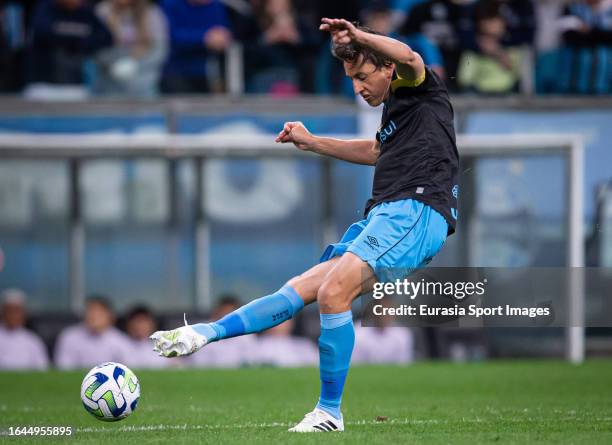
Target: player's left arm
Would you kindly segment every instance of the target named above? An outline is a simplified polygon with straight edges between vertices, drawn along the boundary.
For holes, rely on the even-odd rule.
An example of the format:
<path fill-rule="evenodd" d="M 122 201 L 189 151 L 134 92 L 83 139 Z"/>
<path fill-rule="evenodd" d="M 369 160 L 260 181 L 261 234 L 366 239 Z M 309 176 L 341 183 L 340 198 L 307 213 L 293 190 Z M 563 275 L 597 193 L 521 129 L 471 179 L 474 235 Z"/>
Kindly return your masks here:
<path fill-rule="evenodd" d="M 334 43 L 343 44 L 347 44 L 353 42 L 369 48 L 394 62 L 397 74 L 400 77 L 411 82 L 419 82 L 425 77 L 425 66 L 422 57 L 403 42 L 386 36 L 373 34 L 359 30 L 355 25 L 348 21 L 343 19 L 335 19 L 323 18 L 320 30 L 327 31 L 331 33 Z"/>

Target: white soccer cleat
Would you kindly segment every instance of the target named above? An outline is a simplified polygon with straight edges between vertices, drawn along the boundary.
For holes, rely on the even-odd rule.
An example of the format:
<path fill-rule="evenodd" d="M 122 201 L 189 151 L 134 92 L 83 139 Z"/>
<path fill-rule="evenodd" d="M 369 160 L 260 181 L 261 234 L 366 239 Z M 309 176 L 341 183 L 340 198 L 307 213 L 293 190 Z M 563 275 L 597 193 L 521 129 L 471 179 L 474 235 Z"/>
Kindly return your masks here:
<path fill-rule="evenodd" d="M 337 419 L 321 409 L 316 408 L 311 412 L 306 414 L 302 421 L 287 431 L 291 432 L 340 432 L 344 430 L 343 418 Z"/>
<path fill-rule="evenodd" d="M 185 319 L 185 325 L 176 329 L 167 331 L 157 331 L 149 337 L 153 342 L 153 350 L 161 356 L 168 357 L 186 356 L 195 353 L 208 343 L 208 339 L 195 331 L 192 327 L 188 325 Z"/>

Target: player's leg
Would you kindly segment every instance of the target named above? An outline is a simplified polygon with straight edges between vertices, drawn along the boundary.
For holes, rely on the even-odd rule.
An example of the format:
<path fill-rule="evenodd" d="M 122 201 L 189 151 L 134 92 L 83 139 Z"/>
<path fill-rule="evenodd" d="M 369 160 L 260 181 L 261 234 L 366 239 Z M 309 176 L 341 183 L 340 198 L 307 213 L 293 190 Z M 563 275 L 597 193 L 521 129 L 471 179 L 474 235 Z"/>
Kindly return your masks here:
<path fill-rule="evenodd" d="M 340 411 L 340 404 L 354 343 L 354 331 L 350 309 L 352 301 L 360 294 L 370 291 L 376 281 L 391 281 L 404 277 L 416 268 L 425 266 L 441 248 L 447 235 L 447 224 L 441 215 L 422 203 L 410 199 L 403 201 L 384 203 L 376 207 L 369 213 L 366 225 L 344 250 L 340 261 L 326 277 L 317 294 L 321 315 L 321 335 L 319 339 L 321 390 L 318 406 L 290 431 L 306 432 L 343 430 L 343 421 Z"/>
<path fill-rule="evenodd" d="M 345 381 L 348 371 L 355 338 L 351 305 L 354 299 L 364 293 L 371 291 L 376 279 L 373 271 L 369 265 L 353 253 L 347 252 L 342 256 L 338 265 L 326 278 L 319 289 L 317 296 L 320 310 L 321 332 L 319 340 L 320 362 L 321 392 L 317 407 L 324 410 L 340 419 L 340 404 Z"/>
<path fill-rule="evenodd" d="M 321 391 L 317 407 L 290 431 L 299 432 L 324 431 L 342 431 L 344 427 L 340 407 L 342 395 L 350 363 L 355 337 L 351 307 L 352 301 L 360 295 L 371 290 L 376 280 L 373 269 L 366 262 L 351 252 L 344 253 L 335 268 L 327 274 L 317 293 L 317 299 L 320 308 L 321 332 L 319 340 Z"/>
<path fill-rule="evenodd" d="M 290 280 L 276 293 L 255 300 L 213 323 L 207 323 L 183 327 L 169 331 L 159 331 L 150 336 L 154 342 L 154 350 L 167 357 L 190 354 L 198 350 L 209 342 L 260 331 L 274 326 L 292 317 L 305 305 L 316 301 L 319 288 L 329 272 L 333 270 L 340 260 L 340 256 L 350 245 L 352 240 L 360 234 L 365 227 L 365 221 L 361 221 L 351 225 L 338 243 L 330 245 L 322 257 L 320 263 L 302 274 Z"/>
<path fill-rule="evenodd" d="M 279 324 L 293 317 L 306 305 L 316 301 L 318 289 L 326 276 L 341 259 L 333 258 L 315 266 L 304 273 L 291 279 L 280 289 L 275 293 L 256 299 L 214 322 L 188 325 L 173 330 L 156 332 L 150 337 L 154 342 L 154 350 L 167 357 L 188 355 L 202 348 L 206 344 L 224 339 L 263 331 Z"/>
<path fill-rule="evenodd" d="M 318 264 L 304 273 L 291 279 L 280 289 L 274 293 L 254 300 L 225 316 L 219 320 L 211 323 L 201 323 L 192 326 L 197 332 L 207 337 L 210 342 L 252 333 L 257 333 L 277 325 L 293 317 L 306 305 L 316 301 L 318 289 L 328 273 L 332 270 L 339 259 L 335 258 L 327 262 Z"/>

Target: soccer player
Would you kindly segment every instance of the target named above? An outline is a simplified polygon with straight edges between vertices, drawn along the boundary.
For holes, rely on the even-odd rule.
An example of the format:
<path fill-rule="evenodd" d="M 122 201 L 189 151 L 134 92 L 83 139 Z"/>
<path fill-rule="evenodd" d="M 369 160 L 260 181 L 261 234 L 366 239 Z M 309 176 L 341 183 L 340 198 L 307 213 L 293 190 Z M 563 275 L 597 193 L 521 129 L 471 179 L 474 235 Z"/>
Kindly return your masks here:
<path fill-rule="evenodd" d="M 340 405 L 355 338 L 351 309 L 353 299 L 371 290 L 375 282 L 397 279 L 397 270 L 409 271 L 427 264 L 442 247 L 447 237 L 455 231 L 458 188 L 457 181 L 458 159 L 453 122 L 453 110 L 443 83 L 431 69 L 425 66 L 421 57 L 405 44 L 344 20 L 323 18 L 320 29 L 331 33 L 333 54 L 342 61 L 347 76 L 351 78 L 355 92 L 373 107 L 384 104 L 380 128 L 374 140 L 340 140 L 312 135 L 301 122 L 287 122 L 275 141 L 281 143 L 293 143 L 297 148 L 355 163 L 375 166 L 372 196 L 366 206 L 364 219 L 351 225 L 338 243 L 328 246 L 318 265 L 291 279 L 275 293 L 255 300 L 213 323 L 189 325 L 170 331 L 158 331 L 152 336 L 155 350 L 167 357 L 193 354 L 206 344 L 228 338 L 262 331 L 293 317 L 307 304 L 319 302 L 321 329 L 319 348 L 321 390 L 317 406 L 289 431 L 298 432 L 324 432 L 345 430 Z"/>

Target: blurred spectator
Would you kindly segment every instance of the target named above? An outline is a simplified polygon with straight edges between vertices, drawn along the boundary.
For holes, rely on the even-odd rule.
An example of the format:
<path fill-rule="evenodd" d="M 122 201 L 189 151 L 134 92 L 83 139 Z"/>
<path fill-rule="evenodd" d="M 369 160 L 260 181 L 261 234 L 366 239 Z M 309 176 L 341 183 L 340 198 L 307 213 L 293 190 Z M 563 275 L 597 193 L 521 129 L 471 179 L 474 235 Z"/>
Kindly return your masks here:
<path fill-rule="evenodd" d="M 207 60 L 211 54 L 218 54 L 226 50 L 231 43 L 232 38 L 228 26 L 227 11 L 220 0 L 162 0 L 161 5 L 166 15 L 170 32 L 170 55 L 165 67 L 162 82 L 162 91 L 169 93 L 209 92 L 212 88 L 209 81 Z"/>
<path fill-rule="evenodd" d="M 385 35 L 396 36 L 392 27 L 392 12 L 390 6 L 390 2 L 387 0 L 375 0 L 368 3 L 368 4 L 363 10 L 361 15 L 363 20 L 363 25 Z"/>
<path fill-rule="evenodd" d="M 407 17 L 411 12 L 414 7 L 419 4 L 428 1 L 426 0 L 391 0 L 392 18 L 392 26 L 394 30 L 400 27 L 405 21 Z"/>
<path fill-rule="evenodd" d="M 533 45 L 535 36 L 536 22 L 533 0 L 480 0 L 480 3 L 497 3 L 499 14 L 504 19 L 506 26 L 506 32 L 503 43 L 508 46 Z"/>
<path fill-rule="evenodd" d="M 124 95 L 140 97 L 151 97 L 157 94 L 161 70 L 167 54 L 167 43 L 168 35 L 165 18 L 159 8 L 147 0 L 105 0 L 97 5 L 96 12 L 100 18 L 112 32 L 114 43 L 114 47 L 100 52 L 96 58 L 97 64 L 94 86 L 94 91 L 99 94 L 106 95 Z"/>
<path fill-rule="evenodd" d="M 152 350 L 152 344 L 149 338 L 150 335 L 157 330 L 157 322 L 152 313 L 146 306 L 137 306 L 132 309 L 126 317 L 126 323 L 125 328 L 129 338 L 129 357 L 125 363 L 127 366 L 137 368 L 163 368 L 177 363 L 177 359 L 170 359 L 162 357 Z"/>
<path fill-rule="evenodd" d="M 29 14 L 35 0 L 0 0 L 0 92 L 14 92 L 18 91 L 22 88 L 24 80 L 24 74 L 23 60 L 27 27 L 28 23 Z"/>
<path fill-rule="evenodd" d="M 537 27 L 536 28 L 535 45 L 537 52 L 548 51 L 556 49 L 560 46 L 560 34 L 559 27 L 557 23 L 564 8 L 564 4 L 558 0 L 538 0 L 535 6 Z"/>
<path fill-rule="evenodd" d="M 315 92 L 319 94 L 342 94 L 350 97 L 354 97 L 354 92 L 350 80 L 346 77 L 342 63 L 331 54 L 330 47 L 331 42 L 328 35 L 323 34 L 319 34 L 318 53 L 315 68 Z M 360 20 L 360 12 L 363 2 L 356 0 L 337 0 L 333 1 L 325 0 L 319 0 L 315 2 L 315 8 L 314 19 L 310 26 L 315 30 L 319 29 L 321 17 L 336 18 L 343 18 L 352 22 Z M 302 18 L 302 9 L 298 9 Z"/>
<path fill-rule="evenodd" d="M 287 367 L 310 366 L 318 364 L 319 357 L 317 348 L 313 342 L 306 338 L 294 336 L 292 334 L 294 327 L 294 320 L 290 319 L 283 323 L 265 331 L 257 337 L 257 342 L 253 350 L 252 355 L 253 364 L 283 367 Z"/>
<path fill-rule="evenodd" d="M 25 302 L 26 298 L 24 293 L 17 289 L 7 289 L 2 294 L 0 298 L 2 302 L 0 308 L 2 320 L 0 327 L 0 344 L 2 348 L 0 355 L 0 369 L 32 369 L 43 370 L 47 368 L 49 364 L 47 352 L 41 340 L 36 334 L 25 328 L 26 315 Z"/>
<path fill-rule="evenodd" d="M 389 0 L 376 0 L 369 2 L 363 14 L 364 25 L 373 30 L 383 34 L 388 35 L 405 43 L 422 56 L 424 62 L 438 73 L 442 77 L 444 77 L 444 65 L 441 53 L 435 45 L 421 33 L 415 33 L 407 37 L 402 36 L 393 31 L 393 18 Z"/>
<path fill-rule="evenodd" d="M 8 20 L 7 18 L 8 14 L 7 13 L 8 9 L 4 3 L 0 3 L 0 92 L 4 92 L 12 90 L 11 86 L 14 82 L 15 66 L 9 44 L 10 39 L 8 35 L 9 33 L 7 24 Z"/>
<path fill-rule="evenodd" d="M 318 30 L 320 23 L 320 19 L 324 17 L 333 18 L 343 18 L 350 21 L 355 21 L 359 19 L 359 13 L 366 3 L 360 0 L 338 0 L 334 1 L 324 0 L 319 0 L 315 2 L 316 4 L 316 21 L 314 24 Z"/>
<path fill-rule="evenodd" d="M 196 353 L 185 358 L 189 364 L 200 367 L 231 368 L 240 367 L 250 364 L 252 350 L 256 342 L 256 337 L 252 335 L 247 335 L 223 340 L 222 342 L 215 342 L 206 346 Z M 211 320 L 217 320 L 240 307 L 241 303 L 239 299 L 232 295 L 226 295 L 220 297 L 217 305 L 211 315 Z"/>
<path fill-rule="evenodd" d="M 442 55 L 445 73 L 438 72 L 445 80 L 450 90 L 457 90 L 456 75 L 462 50 L 468 44 L 464 40 L 471 35 L 473 28 L 473 22 L 471 18 L 473 0 L 430 0 L 413 7 L 404 24 L 399 30 L 400 34 L 404 35 L 412 39 L 425 40 L 439 49 Z"/>
<path fill-rule="evenodd" d="M 374 316 L 370 304 L 370 309 L 365 312 L 368 316 L 366 328 L 362 323 L 357 323 L 355 327 L 355 345 L 352 356 L 352 363 L 371 364 L 404 364 L 411 363 L 414 359 L 414 346 L 413 335 L 410 329 L 403 327 L 398 327 L 392 326 L 393 321 L 393 317 L 389 316 Z M 376 304 L 386 304 L 381 299 Z"/>
<path fill-rule="evenodd" d="M 517 92 L 520 78 L 521 60 L 521 55 L 519 47 L 504 47 L 503 41 L 507 29 L 505 21 L 497 5 L 491 2 L 482 2 L 476 10 L 476 29 L 475 40 L 478 51 L 471 50 L 465 51 L 462 55 L 458 75 L 459 84 L 464 90 L 488 94 L 499 94 Z"/>
<path fill-rule="evenodd" d="M 559 75 L 561 79 L 559 89 L 563 92 L 586 94 L 607 94 L 612 93 L 612 0 L 583 0 L 571 2 L 564 11 L 559 23 L 563 36 L 565 47 L 561 55 Z"/>
<path fill-rule="evenodd" d="M 115 319 L 109 300 L 104 297 L 94 296 L 87 299 L 84 321 L 76 325 L 67 328 L 61 332 L 56 345 L 55 354 L 55 363 L 58 368 L 63 369 L 89 368 L 100 363 L 111 361 L 124 363 L 129 362 L 130 345 L 127 336 L 113 326 Z"/>
<path fill-rule="evenodd" d="M 28 67 L 29 83 L 43 83 L 63 85 L 72 85 L 83 84 L 85 80 L 84 69 L 84 62 L 100 50 L 112 46 L 112 37 L 110 32 L 95 14 L 92 7 L 84 0 L 41 0 L 33 18 L 28 59 Z"/>
<path fill-rule="evenodd" d="M 245 62 L 245 71 L 247 79 L 247 91 L 253 93 L 267 93 L 279 95 L 290 95 L 314 90 L 313 68 L 319 39 L 318 28 L 300 17 L 293 8 L 291 0 L 251 0 L 252 12 L 249 16 L 244 17 L 236 22 L 238 35 L 244 46 Z"/>

